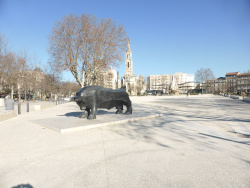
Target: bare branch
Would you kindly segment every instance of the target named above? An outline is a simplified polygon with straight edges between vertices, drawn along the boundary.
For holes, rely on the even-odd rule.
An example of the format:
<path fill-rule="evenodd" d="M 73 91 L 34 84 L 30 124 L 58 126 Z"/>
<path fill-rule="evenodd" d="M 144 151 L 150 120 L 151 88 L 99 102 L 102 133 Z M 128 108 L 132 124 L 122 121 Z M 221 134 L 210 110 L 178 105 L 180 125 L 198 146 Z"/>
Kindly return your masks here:
<path fill-rule="evenodd" d="M 49 39 L 50 46 L 49 51 L 51 57 L 51 61 L 53 65 L 58 72 L 69 70 L 75 78 L 78 84 L 82 87 L 85 85 L 97 84 L 98 76 L 99 72 L 107 69 L 112 66 L 116 66 L 122 61 L 123 53 L 125 50 L 128 39 L 124 27 L 120 25 L 117 26 L 116 22 L 111 19 L 103 19 L 99 20 L 94 16 L 86 15 L 82 14 L 80 17 L 73 15 L 66 16 L 56 23 L 51 32 Z"/>

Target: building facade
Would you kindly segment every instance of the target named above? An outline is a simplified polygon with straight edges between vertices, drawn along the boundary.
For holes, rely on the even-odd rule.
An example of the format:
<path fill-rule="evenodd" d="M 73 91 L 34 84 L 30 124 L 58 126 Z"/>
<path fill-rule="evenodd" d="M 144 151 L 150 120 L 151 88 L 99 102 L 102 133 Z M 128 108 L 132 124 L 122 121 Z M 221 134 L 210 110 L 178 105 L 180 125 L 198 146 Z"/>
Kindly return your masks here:
<path fill-rule="evenodd" d="M 169 93 L 174 91 L 176 93 L 187 93 L 189 89 L 194 89 L 194 74 L 190 74 L 178 72 L 178 73 L 173 74 L 159 75 L 151 75 L 147 77 L 147 90 L 160 90 L 164 93 Z"/>
<path fill-rule="evenodd" d="M 121 80 L 120 80 L 118 71 L 115 70 L 117 69 L 111 68 L 107 69 L 106 71 L 102 71 L 101 76 L 102 77 L 99 84 L 97 84 L 106 88 L 113 89 L 117 89 L 121 88 Z"/>
<path fill-rule="evenodd" d="M 233 72 L 229 73 L 226 73 L 225 78 L 226 78 L 225 82 L 226 80 L 226 88 L 227 86 L 226 90 L 230 92 L 233 92 L 237 90 L 236 88 L 237 80 L 236 82 L 238 75 L 241 73 L 239 72 Z"/>
<path fill-rule="evenodd" d="M 245 73 L 241 74 L 238 74 L 237 77 L 238 77 L 237 80 L 237 90 L 239 91 L 246 92 L 250 92 L 250 73 Z"/>
<path fill-rule="evenodd" d="M 226 81 L 226 88 L 227 92 L 235 93 L 242 92 L 249 92 L 250 90 L 250 73 L 242 73 L 242 74 L 239 72 L 231 72 L 233 73 L 228 73 L 225 75 Z"/>
<path fill-rule="evenodd" d="M 225 77 L 220 77 L 216 79 L 206 81 L 204 84 L 203 90 L 204 89 L 206 93 L 233 93 L 237 94 L 236 93 L 240 94 L 240 93 L 244 92 L 246 93 L 250 91 L 250 73 L 242 73 L 242 74 L 239 72 L 233 72 L 229 73 L 226 73 Z"/>

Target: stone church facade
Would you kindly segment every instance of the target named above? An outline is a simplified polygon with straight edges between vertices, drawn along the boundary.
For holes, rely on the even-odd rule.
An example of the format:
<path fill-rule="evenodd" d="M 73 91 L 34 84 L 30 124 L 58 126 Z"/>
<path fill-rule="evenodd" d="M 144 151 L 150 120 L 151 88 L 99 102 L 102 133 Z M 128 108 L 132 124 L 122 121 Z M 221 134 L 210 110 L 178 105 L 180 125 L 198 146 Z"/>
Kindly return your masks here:
<path fill-rule="evenodd" d="M 123 77 L 122 78 L 122 86 L 125 87 L 126 87 L 126 92 L 130 95 L 135 95 L 142 94 L 145 92 L 146 88 L 145 82 L 143 77 L 141 76 L 139 77 L 135 75 L 134 76 L 133 69 L 132 52 L 130 48 L 130 44 L 128 42 L 127 51 L 126 49 L 125 67 L 125 73 Z"/>

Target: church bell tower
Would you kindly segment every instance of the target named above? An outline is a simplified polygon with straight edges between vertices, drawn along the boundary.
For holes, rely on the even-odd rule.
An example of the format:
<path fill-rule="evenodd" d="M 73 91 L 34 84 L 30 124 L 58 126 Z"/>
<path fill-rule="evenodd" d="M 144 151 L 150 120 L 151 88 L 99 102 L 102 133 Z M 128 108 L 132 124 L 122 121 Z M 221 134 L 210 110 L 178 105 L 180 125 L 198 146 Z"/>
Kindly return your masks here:
<path fill-rule="evenodd" d="M 125 75 L 133 75 L 133 67 L 132 54 L 129 43 L 128 44 L 126 52 L 125 68 Z"/>

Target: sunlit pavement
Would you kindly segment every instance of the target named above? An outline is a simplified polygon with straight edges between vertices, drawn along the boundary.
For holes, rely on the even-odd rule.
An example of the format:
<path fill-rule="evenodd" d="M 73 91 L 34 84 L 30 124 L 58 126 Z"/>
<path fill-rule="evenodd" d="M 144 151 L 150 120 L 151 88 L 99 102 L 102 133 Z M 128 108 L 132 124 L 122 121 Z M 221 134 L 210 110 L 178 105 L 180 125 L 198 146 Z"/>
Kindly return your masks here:
<path fill-rule="evenodd" d="M 52 118 L 56 116 L 73 112 L 80 113 L 75 103 L 68 103 L 39 111 L 24 114 L 0 123 L 0 188 L 8 188 L 23 184 L 33 187 L 134 187 L 244 187 L 250 187 L 250 139 L 247 135 L 250 129 L 250 116 L 249 103 L 220 96 L 204 95 L 197 96 L 170 96 L 131 97 L 134 113 L 138 109 L 156 113 L 162 113 L 161 117 L 115 125 L 110 125 L 92 129 L 62 134 L 34 123 L 41 119 Z"/>

